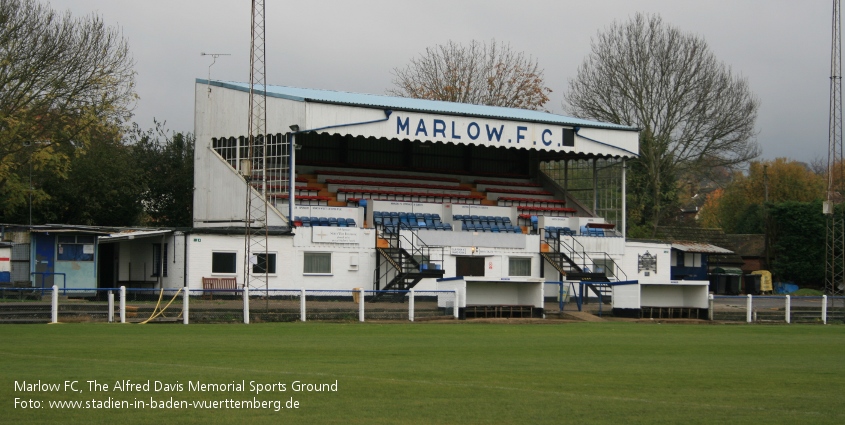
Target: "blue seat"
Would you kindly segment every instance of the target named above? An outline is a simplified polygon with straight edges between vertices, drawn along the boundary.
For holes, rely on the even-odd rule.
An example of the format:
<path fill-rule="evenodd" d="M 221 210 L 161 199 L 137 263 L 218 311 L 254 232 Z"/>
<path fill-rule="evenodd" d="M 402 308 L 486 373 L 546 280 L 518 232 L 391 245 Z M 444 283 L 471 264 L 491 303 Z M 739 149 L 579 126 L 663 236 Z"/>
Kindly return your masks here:
<path fill-rule="evenodd" d="M 475 215 L 471 215 L 470 218 L 471 222 L 475 225 L 479 225 L 481 224 L 479 216 Z"/>
<path fill-rule="evenodd" d="M 469 222 L 465 224 L 468 231 L 474 232 L 479 230 L 473 222 Z"/>
<path fill-rule="evenodd" d="M 431 215 L 433 222 L 436 224 L 441 223 L 441 217 L 436 213 L 435 213 Z"/>
<path fill-rule="evenodd" d="M 340 227 L 347 227 L 347 219 L 345 218 L 338 218 L 337 221 L 337 226 Z"/>
<path fill-rule="evenodd" d="M 502 217 L 503 223 L 507 225 L 507 224 L 511 224 L 511 222 L 510 218 L 505 216 L 506 217 Z"/>
<path fill-rule="evenodd" d="M 381 212 L 373 212 L 373 220 L 375 225 L 379 226 L 383 224 L 383 217 Z"/>
<path fill-rule="evenodd" d="M 324 217 L 321 217 L 319 218 L 320 226 L 326 227 L 330 226 L 330 222 L 328 218 Z"/>
<path fill-rule="evenodd" d="M 354 219 L 350 218 L 346 220 L 347 222 L 347 227 L 357 227 L 357 225 Z"/>
<path fill-rule="evenodd" d="M 302 223 L 302 227 L 311 227 L 311 224 L 310 217 L 302 217 L 298 220 Z"/>
<path fill-rule="evenodd" d="M 332 218 L 328 218 L 329 226 L 334 227 L 338 227 L 338 219 L 335 217 L 330 217 Z"/>
<path fill-rule="evenodd" d="M 453 215 L 453 220 L 456 221 L 463 221 L 463 215 L 462 215 L 457 214 Z"/>
<path fill-rule="evenodd" d="M 494 224 L 490 226 L 491 232 L 496 233 L 500 233 L 500 228 L 498 227 L 499 226 Z"/>
<path fill-rule="evenodd" d="M 420 229 L 424 229 L 428 228 L 428 227 L 427 223 L 423 220 L 424 221 L 417 221 L 417 225 Z"/>
<path fill-rule="evenodd" d="M 469 231 L 467 223 L 462 221 L 461 228 L 462 231 Z"/>
<path fill-rule="evenodd" d="M 443 230 L 452 231 L 453 229 L 451 224 L 449 223 L 441 223 L 442 229 Z"/>
<path fill-rule="evenodd" d="M 538 219 L 536 215 L 532 215 L 531 217 L 530 215 L 530 220 L 531 226 L 534 231 L 537 231 L 538 227 Z"/>
<path fill-rule="evenodd" d="M 487 223 L 483 223 L 482 226 L 482 231 L 485 232 L 491 232 L 491 226 Z"/>

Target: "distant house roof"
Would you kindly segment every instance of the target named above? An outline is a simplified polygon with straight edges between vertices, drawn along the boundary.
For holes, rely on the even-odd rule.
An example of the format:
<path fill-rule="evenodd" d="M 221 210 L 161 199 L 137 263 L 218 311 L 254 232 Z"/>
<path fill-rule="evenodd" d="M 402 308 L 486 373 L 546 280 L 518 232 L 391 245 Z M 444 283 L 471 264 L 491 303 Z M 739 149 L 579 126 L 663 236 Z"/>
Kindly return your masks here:
<path fill-rule="evenodd" d="M 266 92 L 267 96 L 303 102 L 307 101 L 374 108 L 478 117 L 542 123 L 576 127 L 598 128 L 627 131 L 640 131 L 636 128 L 624 125 L 588 120 L 532 110 L 421 99 L 327 90 L 268 85 Z M 209 81 L 204 79 L 196 79 L 197 83 L 249 92 L 249 83 L 237 82 Z"/>
<path fill-rule="evenodd" d="M 764 257 L 766 244 L 765 239 L 765 235 L 761 234 L 734 234 L 730 235 L 726 235 L 730 241 L 735 252 L 742 257 Z"/>
<path fill-rule="evenodd" d="M 739 255 L 735 254 L 735 250 L 727 236 L 721 229 L 713 228 L 707 228 L 671 226 L 657 226 L 655 238 L 662 240 L 675 244 L 704 244 L 713 246 L 722 249 L 727 252 L 695 251 L 693 252 L 709 252 L 709 261 L 711 265 L 720 264 L 735 264 L 739 265 L 743 264 L 743 260 Z"/>
<path fill-rule="evenodd" d="M 732 254 L 733 251 L 713 245 L 705 243 L 691 242 L 673 242 L 670 246 L 674 249 L 685 252 L 700 253 L 727 254 Z"/>

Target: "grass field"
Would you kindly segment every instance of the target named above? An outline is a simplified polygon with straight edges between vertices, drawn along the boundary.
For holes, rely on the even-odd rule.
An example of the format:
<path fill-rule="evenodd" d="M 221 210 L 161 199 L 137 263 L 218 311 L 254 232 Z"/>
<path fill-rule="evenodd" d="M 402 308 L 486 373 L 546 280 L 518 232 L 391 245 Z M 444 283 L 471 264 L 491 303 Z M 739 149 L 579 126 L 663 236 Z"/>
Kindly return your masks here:
<path fill-rule="evenodd" d="M 532 325 L 462 323 L 446 324 L 306 323 L 237 325 L 141 325 L 77 324 L 0 326 L 0 401 L 0 423 L 336 423 L 340 424 L 451 423 L 756 423 L 845 423 L 842 395 L 845 388 L 845 326 L 656 325 L 617 322 L 601 323 Z M 150 398 L 158 401 L 268 400 L 299 401 L 299 409 L 249 408 L 149 408 Z M 49 401 L 105 401 L 109 399 L 131 403 L 127 409 L 50 408 Z M 246 383 L 246 388 L 223 392 L 190 390 L 189 381 L 216 384 Z M 294 391 L 293 381 L 318 384 L 338 382 L 337 391 L 313 392 Z M 15 385 L 40 382 L 61 385 L 60 391 L 25 391 Z M 252 393 L 249 382 L 285 384 L 285 391 Z M 150 391 L 114 391 L 115 382 L 150 383 Z M 39 409 L 16 407 L 14 399 L 42 401 Z M 109 391 L 90 392 L 87 380 L 109 385 Z M 153 392 L 156 381 L 183 389 Z M 74 392 L 64 390 L 64 381 L 77 381 Z M 147 403 L 145 408 L 131 406 L 137 400 Z"/>

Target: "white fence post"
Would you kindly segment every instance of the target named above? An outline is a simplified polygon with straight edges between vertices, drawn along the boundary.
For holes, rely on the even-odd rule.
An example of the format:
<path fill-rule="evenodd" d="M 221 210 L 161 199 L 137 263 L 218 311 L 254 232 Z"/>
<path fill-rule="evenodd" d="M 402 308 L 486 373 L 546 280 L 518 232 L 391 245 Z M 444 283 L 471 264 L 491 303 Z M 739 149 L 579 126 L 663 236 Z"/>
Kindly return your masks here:
<path fill-rule="evenodd" d="M 823 324 L 827 324 L 827 295 L 823 295 L 822 298 L 822 320 Z"/>
<path fill-rule="evenodd" d="M 184 287 L 183 298 L 183 313 L 182 311 L 183 319 L 183 324 L 189 324 L 189 308 L 190 290 L 188 287 Z"/>
<path fill-rule="evenodd" d="M 786 294 L 785 299 L 785 322 L 788 324 L 792 323 L 791 322 L 791 296 Z"/>
<path fill-rule="evenodd" d="M 119 301 L 120 315 L 120 323 L 126 323 L 126 287 L 121 285 L 120 290 L 120 297 Z"/>
<path fill-rule="evenodd" d="M 359 322 L 364 322 L 365 320 L 364 296 L 364 289 L 360 287 L 359 292 Z"/>
<path fill-rule="evenodd" d="M 300 290 L 300 321 L 305 322 L 306 320 L 306 291 L 304 288 Z"/>
<path fill-rule="evenodd" d="M 714 320 L 714 295 L 712 294 L 708 294 L 709 314 L 709 320 L 712 321 Z"/>
<path fill-rule="evenodd" d="M 110 290 L 107 294 L 108 304 L 108 308 L 107 317 L 108 323 L 113 323 L 114 321 L 114 293 Z"/>
<path fill-rule="evenodd" d="M 415 292 L 413 288 L 411 288 L 409 292 L 409 321 L 413 322 L 414 320 L 414 308 Z"/>
<path fill-rule="evenodd" d="M 51 311 L 52 323 L 58 323 L 58 286 L 53 284 L 52 288 Z"/>
<path fill-rule="evenodd" d="M 249 290 L 247 285 L 244 285 L 242 293 L 243 295 L 243 320 L 244 324 L 249 324 Z"/>
<path fill-rule="evenodd" d="M 752 321 L 752 295 L 748 293 L 747 298 L 747 315 L 746 320 L 747 318 L 747 323 L 751 323 Z"/>
<path fill-rule="evenodd" d="M 454 299 L 453 314 L 454 318 L 459 319 L 460 291 L 459 289 L 455 289 L 454 294 Z"/>

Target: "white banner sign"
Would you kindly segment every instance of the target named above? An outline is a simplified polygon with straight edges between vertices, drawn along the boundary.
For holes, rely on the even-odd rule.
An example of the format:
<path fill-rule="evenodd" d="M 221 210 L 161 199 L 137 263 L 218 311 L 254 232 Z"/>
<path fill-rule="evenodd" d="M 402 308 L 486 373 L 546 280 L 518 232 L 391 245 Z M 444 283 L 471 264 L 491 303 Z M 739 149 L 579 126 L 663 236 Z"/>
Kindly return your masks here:
<path fill-rule="evenodd" d="M 359 233 L 360 229 L 356 228 L 330 227 L 312 227 L 312 242 L 317 243 L 353 244 L 359 244 Z"/>

